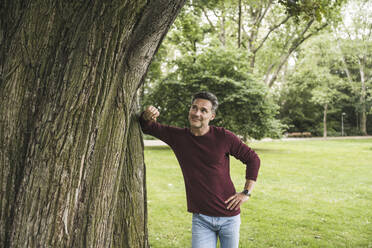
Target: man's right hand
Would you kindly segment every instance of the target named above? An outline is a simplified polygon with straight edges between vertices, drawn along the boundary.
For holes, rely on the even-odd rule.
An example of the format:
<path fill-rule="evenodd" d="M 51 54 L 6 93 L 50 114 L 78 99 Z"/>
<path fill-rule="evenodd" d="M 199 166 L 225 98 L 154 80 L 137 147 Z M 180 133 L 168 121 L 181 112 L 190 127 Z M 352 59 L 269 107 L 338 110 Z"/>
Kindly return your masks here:
<path fill-rule="evenodd" d="M 142 117 L 147 121 L 154 120 L 152 121 L 156 121 L 156 119 L 160 114 L 157 108 L 153 106 L 148 106 L 143 113 Z"/>

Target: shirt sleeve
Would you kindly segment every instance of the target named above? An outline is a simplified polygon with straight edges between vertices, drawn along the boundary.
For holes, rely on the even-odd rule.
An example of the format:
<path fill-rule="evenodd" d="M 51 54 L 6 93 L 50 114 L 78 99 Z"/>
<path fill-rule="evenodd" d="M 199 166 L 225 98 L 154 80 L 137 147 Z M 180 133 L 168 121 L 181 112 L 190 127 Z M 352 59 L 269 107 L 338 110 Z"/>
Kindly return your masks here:
<path fill-rule="evenodd" d="M 228 140 L 229 148 L 229 153 L 241 161 L 245 164 L 246 164 L 246 179 L 248 179 L 256 181 L 257 179 L 258 173 L 260 166 L 260 160 L 258 156 L 254 150 L 253 150 L 245 144 L 233 133 L 227 130 L 226 131 L 226 135 Z"/>
<path fill-rule="evenodd" d="M 140 115 L 139 120 L 140 125 L 143 132 L 143 133 L 151 135 L 163 141 L 169 145 L 170 146 L 172 146 L 173 142 L 173 141 L 171 133 L 171 127 L 167 125 L 163 125 L 155 121 L 146 121 L 143 117 L 143 111 Z"/>

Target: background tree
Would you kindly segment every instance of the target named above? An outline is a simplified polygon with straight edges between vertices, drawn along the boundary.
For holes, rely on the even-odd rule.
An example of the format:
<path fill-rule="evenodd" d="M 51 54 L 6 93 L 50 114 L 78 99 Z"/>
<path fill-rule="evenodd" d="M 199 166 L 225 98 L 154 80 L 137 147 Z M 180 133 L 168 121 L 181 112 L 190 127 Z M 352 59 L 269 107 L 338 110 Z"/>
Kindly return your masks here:
<path fill-rule="evenodd" d="M 246 53 L 235 53 L 234 51 L 225 49 L 205 49 L 201 54 L 185 56 L 174 61 L 176 69 L 155 86 L 145 99 L 145 105 L 156 105 L 162 113 L 158 121 L 182 127 L 188 126 L 187 114 L 190 106 L 191 95 L 199 91 L 208 90 L 214 92 L 219 98 L 220 104 L 217 115 L 212 124 L 222 126 L 227 128 L 242 136 L 244 139 L 253 138 L 259 139 L 265 137 L 279 137 L 282 131 L 282 125 L 275 118 L 278 107 L 268 95 L 268 88 L 263 84 L 249 74 L 245 72 L 248 54 Z"/>
<path fill-rule="evenodd" d="M 338 59 L 333 38 L 324 33 L 324 34 L 309 41 L 297 56 L 297 60 L 294 67 L 289 69 L 289 76 L 286 80 L 281 93 L 281 117 L 289 127 L 297 127 L 298 129 L 292 131 L 311 131 L 312 133 L 320 135 L 322 129 L 323 137 L 327 137 L 327 119 L 329 113 L 336 114 L 342 112 L 343 102 L 350 100 L 350 84 L 340 76 L 336 66 Z M 339 128 L 339 123 L 331 118 L 331 123 L 330 128 L 333 135 Z M 322 127 L 319 127 L 318 123 L 322 123 Z M 321 106 L 322 110 L 317 107 L 315 106 Z M 320 122 L 322 116 L 323 121 Z"/>
<path fill-rule="evenodd" d="M 371 96 L 370 90 L 372 87 L 372 61 L 371 57 L 372 49 L 372 4 L 370 1 L 360 0 L 352 0 L 344 7 L 343 12 L 345 17 L 342 23 L 338 26 L 336 28 L 335 36 L 337 37 L 340 57 L 342 61 L 342 67 L 349 81 L 353 86 L 353 91 L 359 99 L 356 105 L 357 112 L 360 113 L 360 130 L 363 135 L 367 135 L 367 117 L 370 111 L 372 104 L 370 100 Z"/>
<path fill-rule="evenodd" d="M 287 132 L 310 132 L 314 135 L 322 135 L 322 133 L 318 126 L 322 121 L 322 111 L 321 107 L 312 101 L 312 92 L 315 86 L 312 82 L 313 74 L 308 71 L 300 71 L 297 73 L 289 74 L 286 78 L 286 82 L 281 87 L 280 95 L 278 98 L 278 102 L 280 106 L 280 112 L 278 117 L 283 124 L 287 125 Z M 304 82 L 303 78 L 309 79 Z"/>
<path fill-rule="evenodd" d="M 334 111 L 341 101 L 342 102 L 349 97 L 341 91 L 344 89 L 350 89 L 345 81 L 332 71 L 332 65 L 336 59 L 335 56 L 336 53 L 334 47 L 332 46 L 333 42 L 329 37 L 323 34 L 313 40 L 307 50 L 306 59 L 299 64 L 302 68 L 306 68 L 311 73 L 313 73 L 313 83 L 316 87 L 311 91 L 312 95 L 311 101 L 322 106 L 323 108 L 323 137 L 327 137 L 327 118 L 329 110 Z"/>
<path fill-rule="evenodd" d="M 140 131 L 136 118 L 136 96 L 149 64 L 161 41 L 175 18 L 184 1 L 161 0 L 147 1 L 55 1 L 30 0 L 26 1 L 1 1 L 0 30 L 0 197 L 0 247 L 147 247 L 146 192 L 144 176 L 143 148 Z"/>
<path fill-rule="evenodd" d="M 330 107 L 334 109 L 336 102 L 342 100 L 343 94 L 336 88 L 342 86 L 342 81 L 337 77 L 332 75 L 328 72 L 326 72 L 319 70 L 315 73 L 321 72 L 315 76 L 317 82 L 317 86 L 312 90 L 312 96 L 311 101 L 322 106 L 323 108 L 323 137 L 327 137 L 327 118 Z"/>
<path fill-rule="evenodd" d="M 272 87 L 280 73 L 288 62 L 288 60 L 304 41 L 317 34 L 331 23 L 338 20 L 338 16 L 343 0 L 331 1 L 326 0 L 318 1 L 311 0 L 303 1 L 275 1 L 271 0 L 259 1 L 246 0 L 238 1 L 221 1 L 217 0 L 213 1 L 197 0 L 187 5 L 185 10 L 189 8 L 200 12 L 207 21 L 196 22 L 200 26 L 209 26 L 209 39 L 217 38 L 221 46 L 231 46 L 249 51 L 249 67 L 246 69 L 259 76 L 264 76 L 266 84 Z"/>
<path fill-rule="evenodd" d="M 172 95 L 180 95 L 175 93 L 176 84 L 182 76 L 172 81 L 172 87 L 168 85 L 170 81 L 170 74 L 184 75 L 180 69 L 184 64 L 180 64 L 181 58 L 189 57 L 189 63 L 195 63 L 201 53 L 207 53 L 214 56 L 223 49 L 232 52 L 227 56 L 239 58 L 233 53 L 246 54 L 239 59 L 245 59 L 243 72 L 260 84 L 264 84 L 272 88 L 266 98 L 271 102 L 275 100 L 272 96 L 279 95 L 280 84 L 285 80 L 284 76 L 289 66 L 288 61 L 296 56 L 304 42 L 316 35 L 331 23 L 338 21 L 340 6 L 345 1 L 252 1 L 248 0 L 234 1 L 224 1 L 216 0 L 210 1 L 199 0 L 189 2 L 183 10 L 160 49 L 161 51 L 155 59 L 156 63 L 151 67 L 149 77 L 146 78 L 146 85 L 143 91 L 145 99 L 147 95 L 163 100 L 167 90 L 173 88 Z M 229 111 L 225 117 L 233 115 L 233 111 Z M 206 52 L 209 48 L 216 51 L 214 53 Z M 274 82 L 279 82 L 278 87 L 274 86 Z M 275 126 L 280 126 L 277 119 Z M 165 79 L 167 79 L 167 87 L 165 87 Z M 155 97 L 155 92 L 160 95 Z M 255 133 L 252 137 L 258 137 Z M 173 119 L 178 118 L 177 114 Z M 158 84 L 164 85 L 157 87 Z"/>

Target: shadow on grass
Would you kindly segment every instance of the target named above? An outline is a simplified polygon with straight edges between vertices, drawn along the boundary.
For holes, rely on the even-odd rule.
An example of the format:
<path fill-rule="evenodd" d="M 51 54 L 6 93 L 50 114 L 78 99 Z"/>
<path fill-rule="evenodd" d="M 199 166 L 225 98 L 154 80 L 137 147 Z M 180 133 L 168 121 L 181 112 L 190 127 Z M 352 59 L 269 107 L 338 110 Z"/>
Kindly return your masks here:
<path fill-rule="evenodd" d="M 170 150 L 172 149 L 168 146 L 145 146 L 145 150 L 161 151 Z"/>
<path fill-rule="evenodd" d="M 270 154 L 274 153 L 276 154 L 280 153 L 278 154 L 286 153 L 290 153 L 290 150 L 286 149 L 280 149 L 264 148 L 253 148 L 254 151 L 258 153 L 272 153 Z"/>

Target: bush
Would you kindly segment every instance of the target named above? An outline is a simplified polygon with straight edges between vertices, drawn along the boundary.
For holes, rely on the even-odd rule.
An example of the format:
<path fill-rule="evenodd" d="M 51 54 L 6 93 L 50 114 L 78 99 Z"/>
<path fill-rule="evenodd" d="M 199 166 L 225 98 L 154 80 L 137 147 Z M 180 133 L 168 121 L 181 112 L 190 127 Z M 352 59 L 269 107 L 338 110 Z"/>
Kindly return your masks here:
<path fill-rule="evenodd" d="M 265 137 L 280 137 L 284 127 L 275 117 L 279 108 L 269 96 L 268 88 L 263 82 L 256 79 L 250 74 L 246 73 L 246 68 L 247 54 L 234 52 L 227 49 L 207 49 L 204 53 L 193 56 L 187 56 L 175 61 L 176 69 L 160 82 L 156 83 L 149 91 L 144 100 L 144 105 L 154 105 L 159 108 L 161 114 L 158 121 L 173 125 L 183 127 L 188 125 L 187 115 L 190 104 L 191 96 L 195 93 L 201 91 L 209 91 L 215 94 L 218 98 L 220 103 L 215 120 L 211 124 L 224 127 L 243 137 L 245 139 L 252 138 L 259 139 Z"/>

